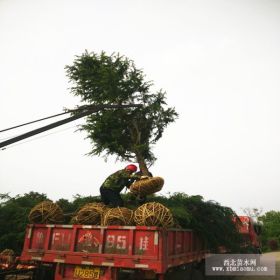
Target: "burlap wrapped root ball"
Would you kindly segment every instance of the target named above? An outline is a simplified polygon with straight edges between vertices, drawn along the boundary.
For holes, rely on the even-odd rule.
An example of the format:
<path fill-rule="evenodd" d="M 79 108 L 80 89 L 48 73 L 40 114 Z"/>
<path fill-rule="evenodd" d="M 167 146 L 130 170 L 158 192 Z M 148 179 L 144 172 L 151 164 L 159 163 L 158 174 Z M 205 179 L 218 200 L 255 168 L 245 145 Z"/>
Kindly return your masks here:
<path fill-rule="evenodd" d="M 42 202 L 38 204 L 33 208 L 31 210 L 28 217 L 30 223 L 36 223 L 47 224 L 52 223 L 50 224 L 57 223 L 62 223 L 64 220 L 63 212 L 59 205 L 48 200 Z"/>
<path fill-rule="evenodd" d="M 168 208 L 161 204 L 156 202 L 150 202 L 142 205 L 135 210 L 134 215 L 134 220 L 136 224 L 137 225 L 152 226 L 156 226 L 168 228 L 172 227 L 174 225 L 174 221 L 173 216 L 171 212 Z"/>
<path fill-rule="evenodd" d="M 73 224 L 77 224 L 96 225 L 100 225 L 101 223 L 102 216 L 104 212 L 107 208 L 104 204 L 100 202 L 101 203 L 89 203 L 83 206 L 78 212 L 71 220 L 71 223 Z"/>
<path fill-rule="evenodd" d="M 136 181 L 130 186 L 130 190 L 133 194 L 137 195 L 144 196 L 151 194 L 153 194 L 161 190 L 164 184 L 164 179 L 161 177 L 150 177 Z"/>
<path fill-rule="evenodd" d="M 134 211 L 124 207 L 118 207 L 116 208 L 110 208 L 105 212 L 103 216 L 102 223 L 103 226 L 114 225 L 118 225 L 123 226 L 128 225 L 126 226 L 133 225 L 134 222 L 133 217 L 133 212 Z"/>

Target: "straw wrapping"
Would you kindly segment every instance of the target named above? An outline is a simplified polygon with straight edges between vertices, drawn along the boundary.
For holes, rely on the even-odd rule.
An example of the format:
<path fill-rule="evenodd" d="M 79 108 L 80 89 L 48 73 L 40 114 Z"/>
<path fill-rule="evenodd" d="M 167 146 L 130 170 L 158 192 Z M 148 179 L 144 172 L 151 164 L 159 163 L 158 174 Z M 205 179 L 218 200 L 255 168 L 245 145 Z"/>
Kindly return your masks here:
<path fill-rule="evenodd" d="M 103 216 L 102 223 L 102 225 L 106 226 L 111 225 L 119 225 L 123 226 L 125 225 L 130 226 L 128 225 L 133 225 L 133 211 L 127 208 L 123 207 L 118 207 L 116 208 L 111 208 L 106 211 Z"/>
<path fill-rule="evenodd" d="M 173 216 L 171 212 L 168 208 L 161 204 L 156 202 L 150 202 L 142 205 L 135 210 L 134 215 L 134 220 L 136 224 L 137 225 L 154 226 L 158 226 L 168 228 L 173 226 L 174 224 Z"/>
<path fill-rule="evenodd" d="M 44 224 L 51 223 L 62 223 L 64 219 L 62 210 L 59 206 L 58 204 L 52 202 L 52 201 L 47 200 L 38 204 L 34 207 L 31 210 L 28 217 L 30 223 L 40 223 Z"/>
<path fill-rule="evenodd" d="M 130 187 L 130 191 L 134 194 L 142 196 L 144 196 L 155 193 L 161 190 L 164 184 L 164 179 L 161 177 L 147 177 L 149 178 L 139 180 L 134 182 Z"/>
<path fill-rule="evenodd" d="M 106 206 L 105 204 L 101 203 L 88 203 L 82 207 L 74 217 L 72 217 L 71 222 L 72 224 L 76 224 L 95 225 L 99 225 L 101 224 L 102 216 L 107 207 Z"/>

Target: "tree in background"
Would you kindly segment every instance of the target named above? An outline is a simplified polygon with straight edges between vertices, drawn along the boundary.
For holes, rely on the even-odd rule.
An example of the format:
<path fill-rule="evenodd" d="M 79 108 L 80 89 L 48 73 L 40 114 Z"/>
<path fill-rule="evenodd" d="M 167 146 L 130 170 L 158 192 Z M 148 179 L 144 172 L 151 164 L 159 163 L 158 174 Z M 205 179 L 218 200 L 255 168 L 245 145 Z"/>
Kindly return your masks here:
<path fill-rule="evenodd" d="M 8 194 L 0 194 L 0 251 L 7 248 L 12 249 L 18 254 L 21 252 L 23 245 L 26 226 L 28 223 L 28 216 L 32 208 L 37 204 L 47 199 L 46 195 L 35 192 L 31 192 L 23 195 L 18 195 L 14 197 L 9 196 Z"/>
<path fill-rule="evenodd" d="M 73 196 L 73 201 L 69 201 L 69 200 L 63 198 L 59 199 L 56 203 L 60 206 L 64 214 L 64 223 L 69 223 L 71 219 L 78 210 L 82 208 L 85 204 L 96 202 L 101 202 L 100 196 L 87 196 L 85 197 L 78 194 L 77 194 Z"/>
<path fill-rule="evenodd" d="M 278 211 L 268 211 L 270 212 L 266 212 L 263 216 L 259 217 L 259 221 L 263 221 L 263 228 L 261 236 L 264 249 L 271 247 L 270 249 L 277 248 L 279 244 L 280 240 L 280 212 Z M 273 246 L 269 245 L 273 244 Z"/>
<path fill-rule="evenodd" d="M 44 194 L 35 192 L 31 192 L 23 195 L 17 195 L 14 197 L 12 197 L 8 194 L 0 194 L 0 252 L 5 249 L 12 249 L 19 255 L 23 247 L 24 238 L 25 232 L 26 227 L 29 222 L 28 217 L 31 210 L 34 206 L 41 202 L 50 199 Z M 72 201 L 68 201 L 67 199 L 60 199 L 56 202 L 62 209 L 65 216 L 65 222 L 67 223 L 71 219 L 71 215 L 78 210 L 87 203 L 100 201 L 100 197 L 94 197 L 92 196 L 84 197 L 78 194 L 74 196 Z"/>
<path fill-rule="evenodd" d="M 92 149 L 89 154 L 94 155 L 99 155 L 103 154 L 106 158 L 110 155 L 116 155 L 119 160 L 129 161 L 136 160 L 139 164 L 140 169 L 144 174 L 148 175 L 148 165 L 152 165 L 156 158 L 152 152 L 152 147 L 162 136 L 164 130 L 168 124 L 174 122 L 178 115 L 173 107 L 166 107 L 166 93 L 162 90 L 152 93 L 153 82 L 149 81 L 145 81 L 145 77 L 142 69 L 137 69 L 133 61 L 125 57 L 118 54 L 106 55 L 104 51 L 99 55 L 95 53 L 90 53 L 86 51 L 81 56 L 77 56 L 72 66 L 66 66 L 67 75 L 73 84 L 71 91 L 74 95 L 79 96 L 84 105 L 111 104 L 123 105 L 126 104 L 143 104 L 141 108 L 118 109 L 102 110 L 86 118 L 86 124 L 81 126 L 81 130 L 85 130 L 92 143 Z"/>
<path fill-rule="evenodd" d="M 242 209 L 246 216 L 248 216 L 252 218 L 253 218 L 253 220 L 257 222 L 259 218 L 262 214 L 263 213 L 263 209 L 261 208 L 252 208 L 248 207 L 246 208 L 242 208 Z"/>

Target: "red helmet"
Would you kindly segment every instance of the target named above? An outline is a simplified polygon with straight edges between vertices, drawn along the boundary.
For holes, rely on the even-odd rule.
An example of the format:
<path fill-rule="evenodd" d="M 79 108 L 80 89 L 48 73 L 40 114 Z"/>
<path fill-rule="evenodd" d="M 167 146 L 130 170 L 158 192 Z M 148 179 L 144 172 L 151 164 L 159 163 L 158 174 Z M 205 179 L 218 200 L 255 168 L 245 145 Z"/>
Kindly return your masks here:
<path fill-rule="evenodd" d="M 133 164 L 130 164 L 128 165 L 124 168 L 133 172 L 136 172 L 137 170 L 137 166 Z"/>

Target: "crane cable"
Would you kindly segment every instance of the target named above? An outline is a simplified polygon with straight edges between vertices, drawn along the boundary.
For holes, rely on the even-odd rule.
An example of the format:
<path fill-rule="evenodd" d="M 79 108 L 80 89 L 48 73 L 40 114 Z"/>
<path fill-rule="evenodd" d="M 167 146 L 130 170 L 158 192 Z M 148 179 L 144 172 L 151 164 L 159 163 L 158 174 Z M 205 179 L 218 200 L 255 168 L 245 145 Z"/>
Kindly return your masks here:
<path fill-rule="evenodd" d="M 26 141 L 15 144 L 8 147 L 1 148 L 0 150 L 3 150 L 1 151 L 12 148 L 16 146 L 20 145 L 33 141 L 35 141 L 48 136 L 51 135 L 59 133 L 73 128 L 77 126 L 75 125 L 70 127 L 69 127 L 53 132 L 49 133 L 45 135 L 39 136 L 32 139 L 30 139 Z"/>
<path fill-rule="evenodd" d="M 109 105 L 110 104 L 106 104 L 102 105 L 85 105 L 81 106 L 76 109 L 72 110 L 68 110 L 62 113 L 54 115 L 44 118 L 23 124 L 5 129 L 0 131 L 1 132 L 2 132 L 23 126 L 29 124 L 61 115 L 76 112 L 79 114 L 73 114 L 69 117 L 42 127 L 33 130 L 15 137 L 9 139 L 0 143 L 0 148 L 2 148 L 6 146 L 43 132 L 47 130 L 52 129 L 56 127 L 67 123 L 76 120 L 105 109 L 114 109 L 134 107 L 140 107 L 143 105 L 139 104 L 115 104 Z"/>
<path fill-rule="evenodd" d="M 25 123 L 15 126 L 11 127 L 1 130 L 0 129 L 0 133 L 3 132 L 11 130 L 17 128 L 27 125 L 35 123 L 41 121 L 45 120 L 59 116 L 66 114 L 68 114 L 71 112 L 67 111 L 69 112 L 65 112 L 53 115 L 43 118 L 29 122 Z"/>

